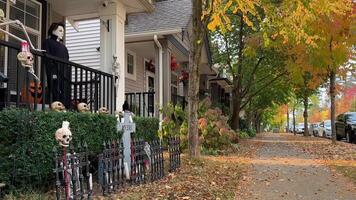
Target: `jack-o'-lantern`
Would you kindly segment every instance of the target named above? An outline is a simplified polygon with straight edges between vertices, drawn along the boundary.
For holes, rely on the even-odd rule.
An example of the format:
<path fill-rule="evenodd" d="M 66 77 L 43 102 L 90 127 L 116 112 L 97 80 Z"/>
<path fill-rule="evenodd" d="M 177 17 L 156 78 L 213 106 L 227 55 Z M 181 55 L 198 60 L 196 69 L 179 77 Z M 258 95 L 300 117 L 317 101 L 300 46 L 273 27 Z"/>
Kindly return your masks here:
<path fill-rule="evenodd" d="M 35 82 L 31 81 L 29 84 L 28 90 L 26 92 L 26 85 L 23 87 L 22 92 L 22 101 L 32 103 L 42 103 L 43 94 L 43 90 L 44 91 L 41 83 L 37 83 L 37 85 Z M 37 93 L 37 99 L 36 96 L 36 91 Z"/>

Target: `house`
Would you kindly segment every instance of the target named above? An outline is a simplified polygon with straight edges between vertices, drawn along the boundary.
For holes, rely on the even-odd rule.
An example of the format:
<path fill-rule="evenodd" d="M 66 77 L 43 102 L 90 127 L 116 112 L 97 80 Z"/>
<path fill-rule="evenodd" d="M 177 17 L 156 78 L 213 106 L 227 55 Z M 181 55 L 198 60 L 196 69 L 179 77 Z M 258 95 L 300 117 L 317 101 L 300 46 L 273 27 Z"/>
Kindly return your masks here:
<path fill-rule="evenodd" d="M 71 102 L 85 101 L 89 103 L 91 110 L 96 110 L 103 106 L 108 107 L 111 112 L 122 109 L 123 104 L 126 99 L 133 110 L 140 115 L 149 116 L 159 116 L 158 108 L 168 104 L 170 102 L 186 105 L 188 90 L 187 84 L 190 42 L 189 37 L 192 31 L 191 19 L 191 0 L 89 0 L 0 0 L 0 7 L 6 13 L 5 17 L 10 20 L 18 19 L 24 23 L 32 41 L 36 47 L 41 47 L 41 43 L 46 37 L 46 31 L 52 22 L 66 22 L 65 44 L 69 51 L 70 62 L 61 60 L 40 52 L 33 52 L 35 56 L 35 73 L 41 77 L 41 84 L 31 80 L 18 64 L 16 58 L 19 48 L 10 37 L 4 36 L 0 41 L 0 71 L 8 77 L 8 83 L 4 84 L 7 88 L 9 102 L 20 106 L 24 103 L 31 103 L 34 109 L 45 109 L 52 97 L 45 91 L 47 84 L 44 75 L 45 71 L 43 65 L 49 61 L 54 62 L 58 68 L 70 68 L 72 72 Z M 206 37 L 204 44 L 200 71 L 201 83 L 201 94 L 205 94 L 209 89 L 208 75 L 216 74 L 211 67 L 211 57 L 209 49 L 209 43 Z M 8 25 L 4 27 L 15 35 L 23 36 L 16 26 Z"/>
<path fill-rule="evenodd" d="M 123 69 L 125 72 L 125 88 L 126 98 L 133 110 L 142 115 L 157 116 L 158 106 L 162 106 L 167 105 L 170 101 L 174 104 L 180 104 L 184 107 L 187 103 L 188 87 L 187 81 L 188 77 L 189 52 L 190 46 L 189 35 L 192 31 L 191 18 L 192 7 L 191 0 L 165 0 L 165 1 L 155 1 L 153 12 L 144 12 L 128 14 L 126 18 L 125 29 L 125 64 Z M 67 22 L 68 31 L 67 35 L 70 57 L 74 56 L 75 62 L 83 64 L 88 64 L 88 60 L 86 56 L 77 51 L 78 47 L 84 45 L 77 39 L 79 38 L 84 41 L 89 37 L 96 37 L 87 42 L 85 46 L 91 49 L 90 51 L 95 54 L 95 60 L 91 62 L 93 66 L 100 68 L 99 61 L 99 52 L 95 50 L 100 42 L 98 37 L 92 35 L 96 31 L 95 35 L 99 34 L 99 28 L 104 25 L 101 20 L 94 19 L 78 21 L 79 27 L 79 33 Z M 207 89 L 207 74 L 215 73 L 211 68 L 211 57 L 207 39 L 202 51 L 201 80 L 202 90 Z M 92 45 L 95 40 L 96 47 Z"/>
<path fill-rule="evenodd" d="M 44 110 L 47 103 L 52 101 L 51 96 L 45 91 L 47 86 L 45 78 L 44 63 L 50 62 L 60 70 L 70 68 L 72 72 L 71 95 L 71 100 L 74 102 L 87 100 L 92 110 L 96 110 L 100 107 L 105 106 L 109 108 L 112 112 L 121 106 L 124 101 L 125 81 L 124 82 L 125 73 L 123 70 L 119 71 L 118 68 L 112 69 L 113 58 L 118 65 L 124 66 L 125 58 L 125 40 L 124 35 L 126 15 L 139 12 L 152 12 L 154 8 L 152 1 L 148 0 L 111 0 L 107 1 L 101 0 L 16 0 L 0 0 L 0 8 L 4 11 L 6 20 L 20 20 L 25 26 L 29 36 L 36 47 L 40 48 L 43 40 L 47 37 L 46 34 L 49 25 L 54 22 L 64 22 L 66 19 L 74 24 L 77 20 L 86 19 L 98 18 L 107 25 L 100 28 L 100 38 L 101 66 L 100 70 L 94 70 L 85 66 L 72 62 L 68 62 L 61 60 L 40 52 L 33 52 L 35 57 L 35 72 L 41 79 L 41 85 L 34 83 L 25 71 L 17 64 L 16 55 L 20 50 L 17 42 L 7 35 L 1 35 L 0 46 L 0 70 L 8 77 L 9 81 L 5 85 L 9 102 L 14 103 L 18 106 L 26 104 L 33 104 L 33 109 L 38 109 L 38 103 L 42 102 L 41 106 Z M 24 38 L 23 33 L 17 25 L 7 25 L 2 27 L 13 34 Z M 26 88 L 30 89 L 31 83 L 33 87 L 33 91 L 28 91 Z"/>

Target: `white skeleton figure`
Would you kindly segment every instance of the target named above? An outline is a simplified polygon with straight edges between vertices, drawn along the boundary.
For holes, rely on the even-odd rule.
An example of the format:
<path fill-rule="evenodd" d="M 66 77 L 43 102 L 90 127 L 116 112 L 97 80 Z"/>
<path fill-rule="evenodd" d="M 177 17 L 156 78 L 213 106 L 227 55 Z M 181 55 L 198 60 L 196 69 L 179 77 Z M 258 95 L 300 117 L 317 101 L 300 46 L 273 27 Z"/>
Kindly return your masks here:
<path fill-rule="evenodd" d="M 59 144 L 60 146 L 64 147 L 68 147 L 70 142 L 71 142 L 72 138 L 72 134 L 69 128 L 69 122 L 67 121 L 63 121 L 62 123 L 62 127 L 55 132 L 55 136 L 56 140 Z"/>
<path fill-rule="evenodd" d="M 101 114 L 109 114 L 109 110 L 105 107 L 101 107 L 100 109 L 99 107 L 98 113 Z"/>
<path fill-rule="evenodd" d="M 79 103 L 77 107 L 78 111 L 81 113 L 89 112 L 90 111 L 89 106 L 85 103 Z"/>
<path fill-rule="evenodd" d="M 30 51 L 30 47 L 34 50 L 38 51 L 42 51 L 44 50 L 37 49 L 34 47 L 24 26 L 19 20 L 8 20 L 4 18 L 4 14 L 3 10 L 0 9 L 0 31 L 21 42 L 21 51 L 17 56 L 18 59 L 23 67 L 39 81 L 39 78 L 35 75 L 33 67 L 34 61 L 32 53 Z M 1 28 L 1 26 L 10 25 L 10 24 L 14 24 L 20 27 L 25 35 L 27 39 L 27 41 Z"/>
<path fill-rule="evenodd" d="M 56 101 L 51 104 L 51 108 L 53 111 L 60 112 L 66 112 L 66 108 L 65 107 L 61 102 L 57 101 Z"/>

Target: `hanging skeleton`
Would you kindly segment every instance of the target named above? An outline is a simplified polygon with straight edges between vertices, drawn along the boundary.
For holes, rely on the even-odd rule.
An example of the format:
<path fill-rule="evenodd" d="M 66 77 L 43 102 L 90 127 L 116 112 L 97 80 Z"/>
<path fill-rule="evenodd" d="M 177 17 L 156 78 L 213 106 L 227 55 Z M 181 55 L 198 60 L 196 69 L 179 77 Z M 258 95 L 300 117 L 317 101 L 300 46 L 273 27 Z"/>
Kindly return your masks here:
<path fill-rule="evenodd" d="M 34 58 L 32 52 L 31 54 L 30 48 L 36 51 L 42 51 L 44 50 L 37 49 L 34 47 L 24 26 L 19 20 L 8 20 L 4 18 L 2 10 L 0 9 L 0 32 L 2 32 L 15 39 L 21 42 L 21 52 L 18 53 L 17 58 L 21 64 L 30 74 L 34 76 L 34 78 L 40 81 L 38 77 L 35 75 L 33 67 L 34 62 Z M 12 25 L 10 24 L 14 24 L 20 27 L 26 37 L 27 41 L 1 28 L 1 27 L 7 25 Z"/>

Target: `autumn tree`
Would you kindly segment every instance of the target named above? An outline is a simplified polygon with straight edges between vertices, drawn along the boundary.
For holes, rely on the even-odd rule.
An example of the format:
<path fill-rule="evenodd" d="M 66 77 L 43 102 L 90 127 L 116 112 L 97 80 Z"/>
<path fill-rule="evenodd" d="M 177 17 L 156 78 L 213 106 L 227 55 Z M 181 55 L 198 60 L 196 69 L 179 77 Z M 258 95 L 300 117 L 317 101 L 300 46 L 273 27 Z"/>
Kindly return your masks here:
<path fill-rule="evenodd" d="M 262 28 L 261 24 L 263 15 L 263 9 L 259 8 L 253 1 L 247 1 L 247 7 L 240 10 L 238 5 L 229 4 L 225 7 L 224 14 L 221 15 L 225 22 L 229 22 L 226 26 L 220 25 L 221 21 L 217 24 L 209 27 L 213 30 L 211 34 L 214 50 L 214 62 L 219 64 L 221 68 L 225 69 L 232 78 L 232 102 L 233 106 L 231 123 L 231 127 L 235 130 L 240 130 L 240 125 L 239 123 L 241 110 L 246 109 L 251 101 L 262 92 L 272 85 L 276 81 L 283 76 L 286 75 L 284 60 L 283 50 L 274 46 L 265 46 L 263 39 Z M 251 13 L 246 11 L 246 8 L 251 9 Z"/>
<path fill-rule="evenodd" d="M 193 29 L 190 40 L 191 42 L 191 46 L 189 56 L 189 80 L 188 103 L 188 132 L 189 152 L 190 156 L 195 157 L 200 156 L 199 136 L 198 127 L 198 118 L 199 96 L 199 68 L 201 60 L 201 55 L 203 43 L 203 38 L 205 37 L 207 24 L 210 18 L 210 14 L 208 14 L 203 17 L 203 12 L 209 9 L 207 7 L 211 7 L 210 3 L 214 3 L 213 0 L 209 1 L 199 0 L 192 0 L 192 23 Z"/>
<path fill-rule="evenodd" d="M 278 1 L 279 6 L 266 6 L 264 10 L 267 10 L 268 16 L 266 22 L 276 24 L 273 28 L 275 32 L 274 37 L 268 39 L 274 40 L 277 36 L 283 38 L 285 44 L 293 44 L 297 45 L 302 44 L 306 45 L 310 56 L 311 66 L 308 71 L 311 71 L 317 67 L 324 70 L 329 81 L 329 91 L 331 103 L 331 109 L 330 107 L 333 140 L 333 144 L 336 140 L 335 125 L 335 100 L 336 90 L 335 83 L 336 75 L 341 72 L 342 67 L 348 60 L 352 54 L 352 45 L 355 44 L 355 34 L 352 34 L 352 31 L 355 27 L 355 3 L 351 0 L 316 0 L 310 1 L 291 0 L 287 1 Z"/>

